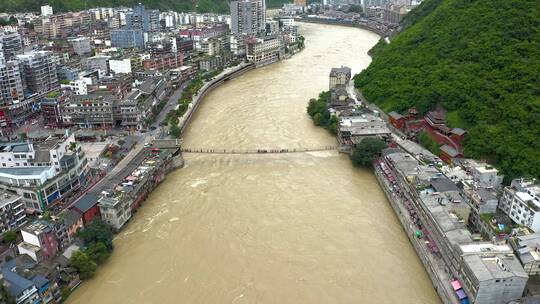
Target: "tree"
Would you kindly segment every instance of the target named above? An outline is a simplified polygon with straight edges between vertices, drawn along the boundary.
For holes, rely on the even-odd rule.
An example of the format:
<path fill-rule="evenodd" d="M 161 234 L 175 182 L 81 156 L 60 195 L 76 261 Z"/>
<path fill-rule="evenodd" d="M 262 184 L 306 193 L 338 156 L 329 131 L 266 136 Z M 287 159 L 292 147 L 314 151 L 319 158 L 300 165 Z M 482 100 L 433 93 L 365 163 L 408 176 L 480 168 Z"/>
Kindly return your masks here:
<path fill-rule="evenodd" d="M 386 143 L 382 139 L 371 137 L 369 137 L 362 140 L 356 147 L 351 157 L 353 164 L 357 166 L 361 166 L 371 168 L 373 164 L 373 160 L 379 155 L 383 149 L 387 147 Z"/>
<path fill-rule="evenodd" d="M 440 151 L 440 145 L 432 138 L 429 135 L 426 131 L 421 131 L 418 136 L 418 142 L 427 149 L 431 152 L 436 155 L 438 155 Z"/>
<path fill-rule="evenodd" d="M 101 243 L 106 246 L 107 249 L 110 253 L 113 249 L 113 244 L 112 242 L 113 236 L 112 232 L 110 228 L 107 224 L 100 220 L 95 220 L 77 233 L 79 237 L 83 241 L 85 246 L 89 247 L 98 243 Z"/>
<path fill-rule="evenodd" d="M 98 243 L 91 244 L 87 247 L 89 248 L 85 250 L 86 255 L 91 259 L 98 264 L 100 264 L 104 262 L 109 258 L 110 254 L 109 249 L 108 251 L 107 246 L 101 242 L 96 242 Z"/>
<path fill-rule="evenodd" d="M 11 231 L 7 231 L 4 235 L 4 237 L 3 239 L 5 243 L 12 244 L 16 242 L 17 236 L 16 232 L 9 230 Z"/>
<path fill-rule="evenodd" d="M 8 288 L 4 284 L 4 280 L 0 280 L 0 303 L 13 304 L 17 303 L 16 302 L 15 299 L 9 292 Z"/>
<path fill-rule="evenodd" d="M 97 264 L 84 252 L 79 250 L 79 251 L 74 252 L 70 260 L 69 265 L 74 268 L 78 272 L 81 279 L 86 279 L 91 277 L 94 275 L 97 268 Z"/>
<path fill-rule="evenodd" d="M 181 134 L 181 130 L 177 123 L 171 122 L 170 125 L 170 135 L 174 137 L 175 138 L 180 138 Z"/>

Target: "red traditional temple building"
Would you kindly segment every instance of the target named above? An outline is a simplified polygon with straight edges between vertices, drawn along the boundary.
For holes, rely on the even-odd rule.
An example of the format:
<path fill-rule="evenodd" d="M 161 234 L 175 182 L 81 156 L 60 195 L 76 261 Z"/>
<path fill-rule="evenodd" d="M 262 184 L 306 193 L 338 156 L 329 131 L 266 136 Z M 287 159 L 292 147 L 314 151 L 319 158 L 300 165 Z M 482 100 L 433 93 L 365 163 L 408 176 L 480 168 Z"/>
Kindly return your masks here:
<path fill-rule="evenodd" d="M 403 129 L 403 128 L 405 125 L 406 120 L 405 117 L 398 113 L 394 111 L 388 113 L 389 121 L 395 128 L 399 129 Z"/>

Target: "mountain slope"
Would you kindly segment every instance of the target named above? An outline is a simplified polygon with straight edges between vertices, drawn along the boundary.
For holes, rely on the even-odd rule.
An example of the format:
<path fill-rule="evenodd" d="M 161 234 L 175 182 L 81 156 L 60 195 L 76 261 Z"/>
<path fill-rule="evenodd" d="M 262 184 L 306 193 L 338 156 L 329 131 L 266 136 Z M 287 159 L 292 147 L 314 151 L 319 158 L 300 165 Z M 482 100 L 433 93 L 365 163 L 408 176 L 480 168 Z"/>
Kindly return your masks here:
<path fill-rule="evenodd" d="M 449 125 L 466 128 L 469 132 L 464 151 L 466 156 L 486 159 L 498 165 L 508 179 L 521 175 L 540 177 L 540 0 L 426 0 L 405 21 L 405 29 L 388 45 L 377 44 L 372 64 L 355 78 L 355 83 L 369 100 L 379 105 L 386 111 L 394 110 L 403 111 L 414 105 L 423 113 L 439 104 L 449 110 Z"/>
<path fill-rule="evenodd" d="M 52 6 L 55 12 L 76 11 L 96 7 L 100 7 L 133 6 L 139 3 L 139 2 L 150 8 L 155 8 L 164 11 L 171 10 L 181 12 L 193 11 L 204 12 L 208 12 L 225 13 L 229 12 L 229 0 L 2 0 L 0 3 L 0 12 L 33 11 L 40 11 L 40 6 L 47 3 Z M 287 0 L 270 0 L 266 2 L 268 7 L 279 7 L 284 3 L 290 2 Z"/>

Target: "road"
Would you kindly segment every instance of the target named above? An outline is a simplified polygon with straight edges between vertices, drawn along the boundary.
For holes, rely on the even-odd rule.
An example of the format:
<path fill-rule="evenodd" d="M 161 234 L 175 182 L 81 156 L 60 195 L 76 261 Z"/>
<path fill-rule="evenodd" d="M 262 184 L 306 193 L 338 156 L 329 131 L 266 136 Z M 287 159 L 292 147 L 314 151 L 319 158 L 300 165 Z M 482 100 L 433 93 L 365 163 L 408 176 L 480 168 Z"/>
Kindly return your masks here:
<path fill-rule="evenodd" d="M 146 132 L 128 136 L 124 139 L 127 143 L 122 146 L 130 145 L 135 141 L 135 145 L 117 165 L 108 172 L 106 176 L 90 188 L 85 190 L 85 194 L 80 196 L 80 197 L 66 206 L 68 208 L 76 204 L 79 200 L 93 198 L 97 198 L 102 191 L 110 187 L 119 183 L 135 169 L 150 152 L 150 149 L 145 147 L 145 143 L 151 142 L 154 139 L 164 137 L 164 128 L 159 125 L 165 118 L 168 112 L 173 109 L 177 105 L 177 101 L 188 82 L 185 82 L 170 96 L 165 106 L 159 114 L 154 125 L 155 129 Z"/>

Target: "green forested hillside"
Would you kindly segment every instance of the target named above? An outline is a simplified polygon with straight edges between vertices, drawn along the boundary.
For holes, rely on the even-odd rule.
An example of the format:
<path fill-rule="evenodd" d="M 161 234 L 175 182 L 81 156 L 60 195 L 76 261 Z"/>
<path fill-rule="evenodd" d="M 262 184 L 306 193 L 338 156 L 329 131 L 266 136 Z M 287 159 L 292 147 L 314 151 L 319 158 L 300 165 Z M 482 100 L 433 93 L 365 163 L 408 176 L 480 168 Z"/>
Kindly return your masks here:
<path fill-rule="evenodd" d="M 229 12 L 229 0 L 0 0 L 0 12 L 31 11 L 40 11 L 40 6 L 47 3 L 52 6 L 54 10 L 59 12 L 66 11 L 75 11 L 89 8 L 98 7 L 133 6 L 140 2 L 150 8 L 155 8 L 164 11 L 171 10 L 180 12 L 185 11 L 213 12 L 224 13 Z M 292 2 L 286 0 L 270 0 L 266 2 L 268 7 L 280 7 L 283 3 Z"/>
<path fill-rule="evenodd" d="M 521 175 L 540 177 L 540 0 L 426 0 L 404 20 L 405 29 L 388 45 L 378 44 L 372 53 L 373 61 L 367 69 L 355 77 L 355 83 L 369 100 L 378 104 L 386 111 L 394 110 L 402 111 L 414 105 L 423 113 L 441 103 L 449 111 L 449 125 L 465 127 L 469 132 L 464 151 L 466 156 L 485 159 L 497 164 L 508 179 Z"/>

